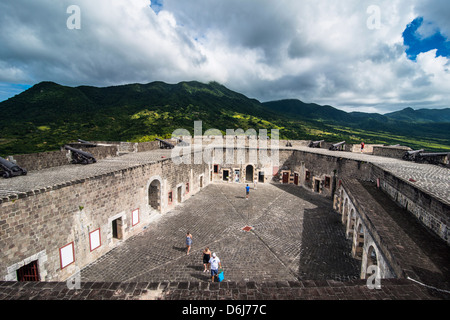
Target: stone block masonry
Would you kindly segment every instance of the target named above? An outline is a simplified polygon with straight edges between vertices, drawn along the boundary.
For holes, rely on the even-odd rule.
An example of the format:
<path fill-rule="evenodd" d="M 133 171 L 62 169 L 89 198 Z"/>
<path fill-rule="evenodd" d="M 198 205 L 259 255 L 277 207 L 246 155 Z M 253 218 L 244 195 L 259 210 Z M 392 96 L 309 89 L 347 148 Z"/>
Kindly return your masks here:
<path fill-rule="evenodd" d="M 19 298 L 26 300 L 160 300 L 157 304 L 161 310 L 167 316 L 180 316 L 183 308 L 173 301 L 186 301 L 181 306 L 189 306 L 189 301 L 214 300 L 213 304 L 226 308 L 225 301 L 235 300 L 250 301 L 246 304 L 251 304 L 251 301 L 260 300 L 262 305 L 269 304 L 271 308 L 267 316 L 274 314 L 279 317 L 284 314 L 288 317 L 298 310 L 298 303 L 291 300 L 448 300 L 450 295 L 424 287 L 403 279 L 385 279 L 381 290 L 369 290 L 364 280 L 356 280 L 344 283 L 332 280 L 322 281 L 275 281 L 262 283 L 254 282 L 226 282 L 218 283 L 190 282 L 140 282 L 130 283 L 92 282 L 82 283 L 80 290 L 67 290 L 66 282 L 55 282 L 49 283 L 44 286 L 40 283 L 0 282 L 0 300 L 14 300 Z M 277 308 L 272 306 L 270 300 L 283 300 L 289 302 Z M 303 311 L 307 305 L 300 305 Z M 115 310 L 109 312 L 113 317 Z M 105 314 L 105 310 L 101 310 L 102 314 Z"/>
<path fill-rule="evenodd" d="M 20 179 L 9 180 L 9 187 L 16 190 L 31 190 L 27 192 L 6 195 L 1 201 L 0 235 L 0 245 L 2 249 L 0 253 L 0 279 L 13 280 L 15 270 L 24 265 L 39 252 L 45 252 L 45 259 L 39 260 L 39 270 L 42 281 L 63 281 L 122 242 L 143 230 L 146 226 L 197 192 L 209 183 L 208 177 L 209 169 L 207 164 L 193 165 L 174 165 L 168 153 L 163 157 L 159 151 L 155 153 L 139 153 L 103 161 L 89 166 L 72 165 L 49 169 L 27 175 Z M 149 186 L 153 180 L 158 180 L 160 184 L 158 197 L 161 205 L 158 211 L 149 204 Z M 168 200 L 171 192 L 173 196 L 172 201 Z M 92 246 L 99 241 L 99 247 Z M 45 188 L 46 183 L 54 184 Z M 189 183 L 189 192 L 185 190 Z M 73 254 L 67 249 L 73 248 Z"/>
<path fill-rule="evenodd" d="M 408 210 L 414 213 L 432 230 L 448 243 L 449 191 L 449 174 L 444 169 L 429 165 L 407 164 L 401 160 L 348 152 L 338 152 L 300 146 L 279 149 L 279 163 L 254 164 L 246 160 L 242 163 L 223 164 L 214 175 L 214 164 L 175 164 L 171 150 L 154 150 L 140 153 L 136 148 L 121 157 L 108 157 L 92 165 L 67 165 L 32 171 L 26 176 L 0 180 L 0 279 L 13 280 L 16 270 L 32 261 L 37 261 L 42 281 L 62 281 L 77 273 L 80 269 L 99 259 L 128 239 L 140 233 L 178 205 L 193 196 L 212 181 L 223 180 L 224 171 L 238 169 L 242 178 L 253 170 L 253 178 L 263 171 L 265 183 L 273 181 L 297 185 L 330 198 L 334 195 L 341 178 L 355 178 L 362 180 L 380 181 L 381 188 L 400 203 L 406 203 Z M 151 144 L 142 147 L 155 148 Z M 414 178 L 415 183 L 408 180 Z"/>
<path fill-rule="evenodd" d="M 337 152 L 321 149 L 298 148 L 292 151 L 280 150 L 280 171 L 285 171 L 292 175 L 298 174 L 298 184 L 308 189 L 322 194 L 329 197 L 333 196 L 339 183 L 339 179 L 348 178 L 354 178 L 364 181 L 378 181 L 381 189 L 402 207 L 408 211 L 422 223 L 450 246 L 450 176 L 448 168 L 433 165 L 413 163 L 397 159 L 347 152 Z M 277 178 L 282 182 L 282 175 Z M 328 179 L 330 184 L 325 183 Z M 290 179 L 289 183 L 295 180 Z"/>
<path fill-rule="evenodd" d="M 63 166 L 69 164 L 71 159 L 68 155 L 68 151 L 61 149 L 63 150 L 49 152 L 26 154 L 10 156 L 7 158 L 11 161 L 14 161 L 18 165 L 23 168 L 29 171 L 39 170 L 56 167 Z M 118 150 L 117 146 L 112 145 L 106 146 L 99 146 L 92 148 L 78 147 L 75 145 L 73 145 L 74 148 L 91 153 L 97 161 L 105 158 L 118 156 L 117 155 Z"/>

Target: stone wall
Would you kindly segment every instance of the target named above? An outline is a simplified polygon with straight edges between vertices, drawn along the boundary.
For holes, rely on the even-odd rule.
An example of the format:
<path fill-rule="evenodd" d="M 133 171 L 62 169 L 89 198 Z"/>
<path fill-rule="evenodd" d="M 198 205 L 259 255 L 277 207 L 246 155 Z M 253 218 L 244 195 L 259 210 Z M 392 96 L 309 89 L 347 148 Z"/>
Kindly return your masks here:
<path fill-rule="evenodd" d="M 19 166 L 27 170 L 27 171 L 38 170 L 65 165 L 69 164 L 69 160 L 67 157 L 67 152 L 59 150 L 61 151 L 46 152 L 40 153 L 25 154 L 9 156 L 8 155 L 7 160 L 14 162 Z"/>
<path fill-rule="evenodd" d="M 363 244 L 362 251 L 360 255 L 361 265 L 361 279 L 368 278 L 367 269 L 373 262 L 369 260 L 371 255 L 370 251 L 374 249 L 376 256 L 377 274 L 381 279 L 396 277 L 403 277 L 403 273 L 401 267 L 392 255 L 390 248 L 391 244 L 385 241 L 387 240 L 382 233 L 384 228 L 379 214 L 383 211 L 372 198 L 368 192 L 364 190 L 357 180 L 353 179 L 343 179 L 337 192 L 339 205 L 337 210 L 342 216 L 342 221 L 346 228 L 346 234 L 347 238 L 352 238 L 353 244 L 352 253 L 355 254 L 355 244 L 358 233 L 362 234 L 363 238 Z M 362 230 L 358 230 L 361 226 Z M 378 227 L 382 232 L 379 232 Z"/>
<path fill-rule="evenodd" d="M 353 178 L 365 181 L 376 181 L 380 178 L 380 187 L 385 192 L 402 207 L 407 210 L 434 233 L 450 245 L 450 206 L 446 203 L 440 201 L 434 196 L 395 176 L 389 172 L 371 163 L 316 153 L 297 150 L 293 151 L 280 150 L 280 164 L 279 171 L 274 180 L 282 182 L 284 171 L 289 174 L 289 183 L 294 183 L 298 180 L 297 185 L 332 198 L 337 187 L 337 180 L 345 178 Z"/>
<path fill-rule="evenodd" d="M 38 260 L 42 280 L 60 281 L 66 279 L 88 264 L 95 261 L 122 241 L 142 231 L 145 227 L 213 181 L 223 181 L 224 170 L 239 170 L 241 177 L 246 177 L 246 170 L 253 170 L 253 177 L 257 177 L 260 172 L 264 172 L 264 182 L 277 181 L 283 182 L 283 178 L 287 176 L 287 181 L 330 197 L 335 193 L 339 179 L 346 178 L 380 181 L 381 188 L 401 205 L 405 207 L 434 232 L 449 243 L 449 206 L 373 164 L 332 155 L 283 148 L 276 153 L 267 152 L 268 159 L 251 159 L 255 151 L 258 156 L 268 150 L 253 149 L 235 149 L 230 161 L 226 161 L 217 150 L 213 152 L 210 164 L 205 163 L 203 154 L 200 162 L 189 161 L 181 163 L 176 159 L 166 159 L 150 164 L 140 165 L 67 184 L 56 186 L 35 194 L 31 193 L 0 203 L 0 279 L 13 280 L 17 269 L 32 260 Z M 62 268 L 60 251 L 73 244 L 74 262 Z M 100 247 L 92 248 L 92 236 L 100 234 Z M 119 227 L 121 239 L 113 236 L 112 227 L 114 223 Z M 148 190 L 157 190 L 157 202 Z M 213 167 L 217 163 L 218 173 Z"/>
<path fill-rule="evenodd" d="M 0 232 L 0 279 L 16 281 L 16 270 L 33 260 L 38 260 L 41 281 L 59 281 L 67 279 L 89 263 L 93 262 L 126 239 L 141 232 L 145 226 L 158 219 L 165 213 L 200 190 L 200 182 L 204 187 L 208 185 L 209 166 L 204 164 L 196 165 L 174 164 L 172 160 L 166 159 L 153 164 L 142 165 L 78 181 L 69 185 L 61 185 L 37 194 L 24 196 L 17 199 L 1 203 Z M 160 183 L 160 210 L 151 207 L 149 203 L 149 185 L 156 180 Z M 59 251 L 66 252 L 72 245 L 74 261 L 66 266 L 67 261 Z M 113 236 L 112 224 L 119 222 L 121 240 Z M 101 245 L 97 248 L 91 248 L 98 234 Z M 173 193 L 172 202 L 169 201 L 169 192 Z M 189 193 L 185 188 L 189 183 Z M 178 199 L 178 187 L 181 192 Z"/>
<path fill-rule="evenodd" d="M 366 144 L 365 143 L 363 151 L 361 152 L 361 145 L 359 144 L 353 144 L 352 147 L 351 152 L 357 153 L 364 153 L 373 154 L 374 150 L 374 148 L 383 147 L 383 145 L 375 144 Z"/>
<path fill-rule="evenodd" d="M 325 155 L 318 153 L 295 150 L 294 152 L 283 149 L 280 153 L 280 170 L 290 174 L 289 183 L 294 183 L 298 180 L 297 185 L 303 186 L 307 189 L 324 195 L 328 197 L 332 197 L 336 187 L 336 183 L 339 178 L 353 177 L 365 180 L 370 179 L 371 173 L 371 164 L 365 162 L 343 158 L 336 156 Z M 282 171 L 277 180 L 282 181 Z"/>
<path fill-rule="evenodd" d="M 232 148 L 228 149 L 222 148 L 216 148 L 212 150 L 205 150 L 206 155 L 204 155 L 206 162 L 211 156 L 212 171 L 211 175 L 212 181 L 229 182 L 252 183 L 255 179 L 262 183 L 267 183 L 272 181 L 274 167 L 278 169 L 278 151 L 273 152 L 269 149 L 247 148 Z M 212 154 L 210 157 L 208 153 Z"/>
<path fill-rule="evenodd" d="M 402 146 L 374 146 L 373 149 L 373 155 L 392 158 L 402 159 L 402 158 L 407 151 L 411 151 L 412 149 L 408 147 Z"/>
<path fill-rule="evenodd" d="M 62 148 L 62 149 L 58 151 L 28 154 L 16 155 L 7 157 L 7 159 L 14 162 L 21 167 L 28 171 L 32 171 L 61 166 L 70 164 L 71 158 L 68 151 Z M 117 156 L 118 150 L 117 146 L 111 145 L 106 146 L 88 147 L 77 146 L 76 144 L 68 144 L 72 147 L 92 154 L 96 160 L 106 159 L 105 158 Z"/>
<path fill-rule="evenodd" d="M 392 198 L 397 204 L 411 213 L 422 223 L 434 233 L 444 240 L 450 246 L 450 205 L 438 200 L 433 196 L 419 189 L 413 185 L 395 176 L 373 164 L 372 175 L 372 180 L 376 182 L 379 178 L 379 183 L 382 190 Z"/>
<path fill-rule="evenodd" d="M 68 143 L 67 145 L 76 149 L 91 153 L 97 161 L 103 159 L 110 157 L 113 157 L 128 153 L 145 152 L 160 149 L 160 141 L 155 141 L 138 143 L 130 142 L 93 141 L 90 142 L 98 145 L 95 147 L 87 147 L 77 143 Z M 37 153 L 16 155 L 8 156 L 7 159 L 15 163 L 28 171 L 40 170 L 50 168 L 66 165 L 70 163 L 70 157 L 67 150 L 61 147 L 61 150 L 57 151 Z M 167 139 L 165 141 L 175 145 L 177 144 L 177 140 Z"/>

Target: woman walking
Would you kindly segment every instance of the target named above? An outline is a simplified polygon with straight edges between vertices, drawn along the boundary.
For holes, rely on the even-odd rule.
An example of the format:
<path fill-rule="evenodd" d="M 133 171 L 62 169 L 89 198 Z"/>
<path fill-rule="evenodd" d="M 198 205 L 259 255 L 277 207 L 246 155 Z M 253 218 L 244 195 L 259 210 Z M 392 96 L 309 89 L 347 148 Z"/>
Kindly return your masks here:
<path fill-rule="evenodd" d="M 186 241 L 187 253 L 186 253 L 188 256 L 191 248 L 192 242 L 192 236 L 189 231 L 188 231 L 186 235 Z"/>
<path fill-rule="evenodd" d="M 203 259 L 204 271 L 202 272 L 207 272 L 208 270 L 209 263 L 211 256 L 211 250 L 210 252 L 209 247 L 206 247 L 203 251 Z"/>

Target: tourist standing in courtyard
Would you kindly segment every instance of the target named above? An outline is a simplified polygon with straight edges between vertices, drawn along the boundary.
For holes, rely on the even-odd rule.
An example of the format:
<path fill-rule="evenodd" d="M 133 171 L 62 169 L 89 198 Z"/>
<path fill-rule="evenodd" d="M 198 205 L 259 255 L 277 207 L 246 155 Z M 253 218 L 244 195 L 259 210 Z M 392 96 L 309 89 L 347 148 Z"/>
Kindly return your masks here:
<path fill-rule="evenodd" d="M 246 190 L 246 197 L 247 201 L 249 197 L 249 192 L 250 188 L 248 184 L 247 183 Z"/>
<path fill-rule="evenodd" d="M 207 272 L 208 270 L 209 262 L 211 258 L 211 250 L 210 252 L 209 247 L 206 247 L 203 251 L 203 258 L 204 272 Z"/>
<path fill-rule="evenodd" d="M 255 177 L 254 182 L 254 188 L 256 191 L 257 187 L 257 183 L 258 181 Z"/>
<path fill-rule="evenodd" d="M 212 253 L 212 256 L 210 260 L 209 260 L 211 271 L 212 282 L 214 282 L 214 277 L 218 275 L 219 269 L 219 267 L 222 268 L 221 262 L 219 258 L 217 257 L 216 253 Z"/>
<path fill-rule="evenodd" d="M 189 255 L 192 243 L 192 236 L 189 231 L 188 231 L 186 235 L 186 241 L 187 253 L 185 254 Z"/>

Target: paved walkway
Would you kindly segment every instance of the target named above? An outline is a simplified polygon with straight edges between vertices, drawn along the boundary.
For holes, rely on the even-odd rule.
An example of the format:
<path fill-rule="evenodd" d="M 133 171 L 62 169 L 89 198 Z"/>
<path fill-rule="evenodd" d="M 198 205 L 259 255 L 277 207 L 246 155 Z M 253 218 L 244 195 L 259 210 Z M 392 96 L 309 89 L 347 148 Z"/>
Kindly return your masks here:
<path fill-rule="evenodd" d="M 228 184 L 212 184 L 190 199 L 148 226 L 141 234 L 129 239 L 81 271 L 82 281 L 113 282 L 210 281 L 209 274 L 203 272 L 202 257 L 201 250 L 207 246 L 220 257 L 223 263 L 226 281 L 291 281 L 312 279 L 316 280 L 327 279 L 343 281 L 359 278 L 360 262 L 351 257 L 351 242 L 345 239 L 345 231 L 338 214 L 333 211 L 331 201 L 304 189 L 291 185 L 259 184 L 256 190 L 251 189 L 249 201 L 245 199 L 244 185 Z M 185 235 L 188 230 L 193 234 L 193 245 L 190 256 L 185 254 Z M 241 230 L 246 226 L 252 226 L 252 231 L 248 232 Z"/>
<path fill-rule="evenodd" d="M 27 176 L 19 176 L 12 179 L 0 179 L 0 201 L 9 201 L 7 197 L 14 197 L 14 195 L 26 194 L 30 195 L 50 190 L 55 187 L 68 185 L 80 180 L 126 169 L 130 167 L 153 163 L 172 157 L 172 150 L 159 149 L 146 152 L 132 153 L 118 157 L 103 159 L 94 164 L 88 166 L 76 165 L 70 165 L 45 169 L 38 171 L 30 171 Z M 450 204 L 450 169 L 434 165 L 410 162 L 397 159 L 343 151 L 331 151 L 327 149 L 313 148 L 296 146 L 288 149 L 302 151 L 372 163 L 391 173 L 395 176 L 435 197 L 443 203 Z M 409 178 L 416 181 L 410 183 Z"/>
<path fill-rule="evenodd" d="M 292 149 L 308 152 L 312 152 L 329 156 L 341 157 L 354 160 L 372 163 L 389 172 L 395 176 L 414 186 L 435 197 L 443 203 L 450 204 L 450 168 L 436 165 L 411 162 L 398 159 L 351 152 L 337 151 L 331 151 L 327 149 L 300 147 L 296 147 Z M 416 182 L 410 182 L 411 178 Z"/>

